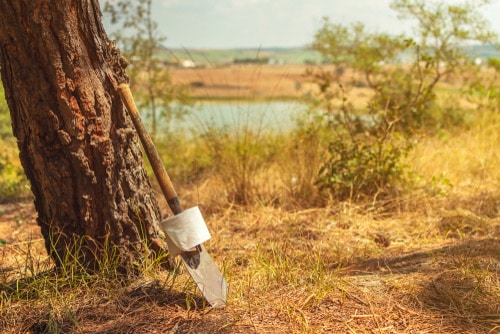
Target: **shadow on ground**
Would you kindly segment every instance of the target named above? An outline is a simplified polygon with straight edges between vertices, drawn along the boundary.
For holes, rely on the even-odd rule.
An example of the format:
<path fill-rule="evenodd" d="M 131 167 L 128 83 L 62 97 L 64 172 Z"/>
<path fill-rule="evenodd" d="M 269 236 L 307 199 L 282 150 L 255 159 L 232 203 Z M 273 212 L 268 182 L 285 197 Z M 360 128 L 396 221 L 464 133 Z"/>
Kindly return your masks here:
<path fill-rule="evenodd" d="M 86 287 L 61 287 L 59 293 L 61 297 L 55 297 L 40 301 L 35 289 L 23 288 L 32 291 L 33 295 L 27 294 L 18 289 L 14 289 L 15 283 L 3 286 L 0 290 L 2 298 L 20 298 L 33 301 L 28 303 L 22 313 L 14 310 L 5 310 L 0 319 L 0 332 L 13 333 L 122 333 L 159 333 L 172 332 L 179 333 L 210 332 L 222 328 L 227 321 L 228 315 L 208 308 L 202 297 L 188 293 L 177 292 L 167 288 L 160 281 L 145 281 L 121 288 L 115 286 L 110 288 L 96 284 Z M 17 323 L 19 326 L 15 328 L 4 328 L 4 321 L 9 324 Z"/>
<path fill-rule="evenodd" d="M 381 277 L 404 277 L 405 283 L 415 288 L 402 298 L 411 300 L 415 308 L 431 314 L 442 322 L 461 328 L 464 333 L 475 332 L 500 333 L 500 239 L 492 237 L 459 241 L 447 246 L 395 256 L 389 256 L 372 259 L 346 267 L 343 273 L 348 276 L 377 275 Z"/>

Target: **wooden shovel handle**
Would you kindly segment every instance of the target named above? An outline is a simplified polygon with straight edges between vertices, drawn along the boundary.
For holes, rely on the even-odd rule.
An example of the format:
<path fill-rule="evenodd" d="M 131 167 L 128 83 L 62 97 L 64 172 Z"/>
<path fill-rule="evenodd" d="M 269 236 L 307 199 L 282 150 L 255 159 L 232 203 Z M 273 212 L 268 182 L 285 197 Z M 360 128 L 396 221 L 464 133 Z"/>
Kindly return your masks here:
<path fill-rule="evenodd" d="M 126 107 L 133 122 L 149 161 L 162 191 L 172 211 L 175 215 L 181 213 L 182 209 L 176 192 L 169 176 L 165 168 L 151 138 L 148 133 L 142 121 L 129 86 L 126 84 L 120 84 L 118 88 L 122 101 Z"/>

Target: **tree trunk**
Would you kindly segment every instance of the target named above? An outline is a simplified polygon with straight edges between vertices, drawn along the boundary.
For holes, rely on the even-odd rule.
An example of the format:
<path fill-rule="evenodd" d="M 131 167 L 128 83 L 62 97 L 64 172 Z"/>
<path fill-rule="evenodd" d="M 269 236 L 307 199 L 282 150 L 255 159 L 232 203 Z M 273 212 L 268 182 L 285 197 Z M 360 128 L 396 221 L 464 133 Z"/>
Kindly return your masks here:
<path fill-rule="evenodd" d="M 149 181 L 145 172 L 139 143 L 131 122 L 115 89 L 119 83 L 129 81 L 124 71 L 126 62 L 108 39 L 101 22 L 100 8 L 97 0 L 53 0 L 49 1 L 21 0 L 0 0 L 0 55 L 1 73 L 7 101 L 11 114 L 13 131 L 18 143 L 21 161 L 30 183 L 38 216 L 37 220 L 45 240 L 47 250 L 57 265 L 61 265 L 68 259 L 78 259 L 85 268 L 98 269 L 106 251 L 113 250 L 119 257 L 121 268 L 129 268 L 132 262 L 150 250 L 157 252 L 164 249 L 162 234 L 158 227 L 159 209 Z"/>

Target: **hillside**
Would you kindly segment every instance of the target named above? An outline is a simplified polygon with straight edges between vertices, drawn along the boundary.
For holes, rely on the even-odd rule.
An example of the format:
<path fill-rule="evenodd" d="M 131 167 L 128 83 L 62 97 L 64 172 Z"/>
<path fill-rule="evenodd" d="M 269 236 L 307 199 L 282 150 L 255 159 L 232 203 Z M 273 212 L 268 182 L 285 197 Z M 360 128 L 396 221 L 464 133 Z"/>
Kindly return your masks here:
<path fill-rule="evenodd" d="M 166 60 L 185 59 L 189 59 L 198 64 L 212 65 L 229 64 L 236 60 L 249 59 L 266 59 L 278 64 L 293 64 L 316 63 L 321 63 L 322 57 L 318 52 L 305 47 L 299 47 L 295 48 L 258 48 L 236 49 L 165 49 L 160 53 L 160 57 Z M 470 46 L 466 48 L 466 53 L 474 58 L 479 57 L 484 59 L 493 58 L 500 58 L 500 49 L 496 48 L 492 45 L 478 45 L 474 46 Z"/>

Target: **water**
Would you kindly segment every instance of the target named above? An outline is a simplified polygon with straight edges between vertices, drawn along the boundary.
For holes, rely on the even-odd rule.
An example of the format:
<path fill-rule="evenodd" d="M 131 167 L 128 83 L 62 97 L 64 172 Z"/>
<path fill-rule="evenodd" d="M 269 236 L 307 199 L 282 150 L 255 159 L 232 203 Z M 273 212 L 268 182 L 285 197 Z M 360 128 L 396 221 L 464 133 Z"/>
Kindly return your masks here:
<path fill-rule="evenodd" d="M 209 128 L 225 128 L 236 131 L 244 129 L 259 131 L 272 131 L 276 133 L 290 131 L 295 125 L 295 121 L 298 116 L 307 109 L 306 105 L 298 102 L 290 101 L 243 102 L 201 101 L 192 107 L 186 107 L 188 113 L 184 119 L 174 121 L 172 125 L 173 129 L 180 129 L 193 130 L 199 133 L 203 133 Z"/>
<path fill-rule="evenodd" d="M 298 118 L 304 116 L 310 108 L 306 103 L 302 103 L 295 101 L 269 101 L 259 102 L 237 101 L 199 101 L 193 106 L 187 106 L 173 105 L 174 108 L 182 108 L 187 111 L 185 115 L 182 119 L 173 119 L 170 124 L 165 124 L 165 120 L 161 118 L 158 121 L 159 132 L 169 133 L 171 130 L 184 132 L 187 135 L 196 135 L 204 133 L 209 129 L 224 129 L 230 131 L 246 131 L 282 133 L 288 132 L 296 127 Z M 362 122 L 368 126 L 374 126 L 377 121 L 372 115 L 363 114 L 359 116 Z M 149 113 L 141 113 L 148 129 L 151 123 Z"/>

